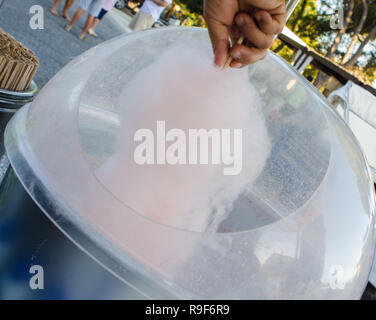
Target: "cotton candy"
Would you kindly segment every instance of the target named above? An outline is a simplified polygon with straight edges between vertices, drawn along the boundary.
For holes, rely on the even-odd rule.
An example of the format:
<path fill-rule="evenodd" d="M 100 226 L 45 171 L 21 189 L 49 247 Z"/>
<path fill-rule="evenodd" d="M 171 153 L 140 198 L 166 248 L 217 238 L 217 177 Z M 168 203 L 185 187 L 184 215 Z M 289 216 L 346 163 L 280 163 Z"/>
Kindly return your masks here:
<path fill-rule="evenodd" d="M 261 172 L 270 153 L 270 143 L 258 93 L 249 80 L 247 70 L 230 69 L 225 71 L 213 66 L 213 56 L 210 45 L 188 45 L 168 48 L 159 59 L 142 70 L 124 87 L 117 104 L 120 121 L 120 128 L 115 152 L 111 157 L 97 172 L 98 178 L 119 200 L 148 219 L 176 228 L 198 232 L 219 232 L 221 224 L 230 213 L 234 202 L 246 188 L 252 185 Z M 190 129 L 221 129 L 242 129 L 242 171 L 235 175 L 224 175 L 225 164 L 148 164 L 140 165 L 135 162 L 134 156 L 136 147 L 135 136 L 137 130 L 146 128 L 156 133 L 157 121 L 164 121 L 167 130 L 178 128 L 188 133 Z"/>

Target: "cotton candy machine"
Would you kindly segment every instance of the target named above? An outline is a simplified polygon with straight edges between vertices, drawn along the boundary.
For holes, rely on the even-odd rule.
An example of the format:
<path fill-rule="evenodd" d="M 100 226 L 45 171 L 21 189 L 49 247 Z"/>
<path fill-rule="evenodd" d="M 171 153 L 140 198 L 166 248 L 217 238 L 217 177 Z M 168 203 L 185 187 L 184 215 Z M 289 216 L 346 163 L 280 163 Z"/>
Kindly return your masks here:
<path fill-rule="evenodd" d="M 167 28 L 136 33 L 111 40 L 88 51 L 70 63 L 49 82 L 33 103 L 22 108 L 8 125 L 5 136 L 6 149 L 13 168 L 28 193 L 59 229 L 78 246 L 113 274 L 149 298 L 189 298 L 294 299 L 298 298 L 339 299 L 360 298 L 367 283 L 375 247 L 375 200 L 369 169 L 358 143 L 350 131 L 325 100 L 311 85 L 280 58 L 271 54 L 264 60 L 248 68 L 249 78 L 261 96 L 262 107 L 271 144 L 271 151 L 264 168 L 254 183 L 248 186 L 234 204 L 233 208 L 217 233 L 195 232 L 159 223 L 134 210 L 114 195 L 97 173 L 99 168 L 109 160 L 114 152 L 119 126 L 119 116 L 116 103 L 125 85 L 131 81 L 139 71 L 157 59 L 168 47 L 182 43 L 209 43 L 207 31 L 193 28 Z"/>

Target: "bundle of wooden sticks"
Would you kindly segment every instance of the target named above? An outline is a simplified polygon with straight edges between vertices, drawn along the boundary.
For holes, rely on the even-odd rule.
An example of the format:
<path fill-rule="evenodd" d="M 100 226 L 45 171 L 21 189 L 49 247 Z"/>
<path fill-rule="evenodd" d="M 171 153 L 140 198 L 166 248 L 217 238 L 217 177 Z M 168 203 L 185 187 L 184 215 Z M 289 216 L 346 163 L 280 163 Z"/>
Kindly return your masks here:
<path fill-rule="evenodd" d="M 39 62 L 33 52 L 24 46 L 14 38 L 7 33 L 0 29 L 0 89 L 3 89 L 11 91 L 24 91 L 28 88 L 39 65 Z"/>

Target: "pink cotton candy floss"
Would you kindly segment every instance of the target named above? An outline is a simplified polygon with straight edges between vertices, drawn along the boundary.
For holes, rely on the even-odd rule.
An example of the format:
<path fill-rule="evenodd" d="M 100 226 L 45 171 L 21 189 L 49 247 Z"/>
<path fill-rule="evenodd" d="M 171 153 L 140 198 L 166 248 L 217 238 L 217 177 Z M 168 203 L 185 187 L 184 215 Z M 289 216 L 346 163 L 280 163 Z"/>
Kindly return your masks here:
<path fill-rule="evenodd" d="M 175 47 L 166 50 L 159 59 L 139 72 L 124 88 L 117 105 L 121 124 L 115 153 L 97 171 L 98 178 L 116 197 L 129 207 L 148 218 L 160 223 L 173 227 L 196 232 L 218 232 L 222 221 L 231 213 L 233 203 L 246 188 L 252 185 L 261 172 L 270 153 L 270 143 L 258 93 L 249 80 L 247 69 L 232 69 L 225 71 L 213 66 L 213 55 L 210 47 L 205 45 L 188 45 Z M 165 122 L 165 130 L 179 129 L 188 135 L 189 129 L 219 129 L 242 130 L 242 169 L 238 175 L 224 175 L 225 164 L 146 164 L 140 165 L 135 162 L 135 150 L 141 142 L 135 142 L 135 133 L 140 129 L 147 129 L 157 135 L 157 121 Z M 154 142 L 154 161 L 158 151 Z M 175 141 L 166 142 L 166 150 Z M 186 152 L 189 153 L 188 142 Z"/>

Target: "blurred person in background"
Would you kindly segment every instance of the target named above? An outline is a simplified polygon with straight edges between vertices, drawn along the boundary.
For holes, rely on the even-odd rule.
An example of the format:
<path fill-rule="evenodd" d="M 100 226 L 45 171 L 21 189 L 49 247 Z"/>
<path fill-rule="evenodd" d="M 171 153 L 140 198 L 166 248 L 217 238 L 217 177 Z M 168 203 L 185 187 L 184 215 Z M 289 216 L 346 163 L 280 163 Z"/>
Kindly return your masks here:
<path fill-rule="evenodd" d="M 140 10 L 133 18 L 129 26 L 133 31 L 137 31 L 150 28 L 154 22 L 158 20 L 162 12 L 173 0 L 145 0 Z"/>

